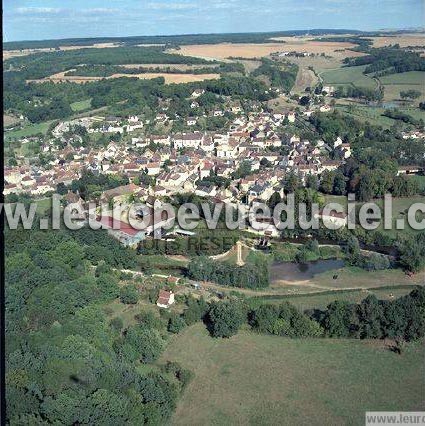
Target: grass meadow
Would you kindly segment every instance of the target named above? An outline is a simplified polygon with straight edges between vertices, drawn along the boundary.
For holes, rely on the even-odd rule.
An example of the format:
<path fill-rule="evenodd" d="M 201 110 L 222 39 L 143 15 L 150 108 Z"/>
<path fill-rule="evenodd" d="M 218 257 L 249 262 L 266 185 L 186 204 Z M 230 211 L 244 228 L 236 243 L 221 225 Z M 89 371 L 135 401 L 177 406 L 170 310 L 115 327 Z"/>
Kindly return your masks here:
<path fill-rule="evenodd" d="M 255 334 L 246 330 L 229 339 L 214 339 L 209 336 L 203 324 L 196 324 L 173 337 L 160 362 L 172 360 L 193 371 L 195 375 L 179 403 L 171 421 L 172 425 L 242 425 L 295 425 L 315 424 L 320 425 L 364 425 L 365 410 L 385 411 L 402 410 L 411 411 L 424 409 L 424 395 L 425 381 L 424 366 L 425 346 L 420 344 L 410 345 L 401 356 L 389 351 L 381 341 L 365 341 L 338 339 L 287 339 L 281 337 Z"/>

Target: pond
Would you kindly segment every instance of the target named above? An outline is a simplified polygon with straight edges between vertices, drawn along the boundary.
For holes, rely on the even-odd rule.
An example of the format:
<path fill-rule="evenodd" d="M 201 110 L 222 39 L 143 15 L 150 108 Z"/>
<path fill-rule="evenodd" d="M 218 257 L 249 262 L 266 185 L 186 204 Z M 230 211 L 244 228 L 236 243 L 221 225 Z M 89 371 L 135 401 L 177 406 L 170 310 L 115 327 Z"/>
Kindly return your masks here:
<path fill-rule="evenodd" d="M 277 262 L 273 263 L 270 269 L 270 277 L 272 283 L 280 280 L 291 281 L 303 281 L 311 279 L 317 274 L 342 268 L 344 265 L 344 261 L 336 259 L 329 259 L 327 260 L 321 260 L 304 263 L 301 264 L 293 262 Z"/>

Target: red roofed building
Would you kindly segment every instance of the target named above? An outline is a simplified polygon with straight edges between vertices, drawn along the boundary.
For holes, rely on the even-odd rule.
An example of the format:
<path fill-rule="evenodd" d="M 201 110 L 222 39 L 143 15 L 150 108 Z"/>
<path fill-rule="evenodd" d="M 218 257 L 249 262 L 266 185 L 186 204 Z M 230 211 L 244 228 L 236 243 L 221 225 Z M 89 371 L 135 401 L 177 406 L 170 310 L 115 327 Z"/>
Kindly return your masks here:
<path fill-rule="evenodd" d="M 157 306 L 163 308 L 169 308 L 175 301 L 174 297 L 174 293 L 172 291 L 160 290 L 159 295 L 157 302 Z"/>

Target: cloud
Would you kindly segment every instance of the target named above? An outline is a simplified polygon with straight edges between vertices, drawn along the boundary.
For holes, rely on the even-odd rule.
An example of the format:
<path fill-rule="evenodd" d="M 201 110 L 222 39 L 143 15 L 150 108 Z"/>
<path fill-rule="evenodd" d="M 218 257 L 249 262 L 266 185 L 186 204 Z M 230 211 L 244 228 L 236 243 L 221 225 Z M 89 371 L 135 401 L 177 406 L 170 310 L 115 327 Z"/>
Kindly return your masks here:
<path fill-rule="evenodd" d="M 41 7 L 20 7 L 16 9 L 15 9 L 18 14 L 26 15 L 47 14 L 55 14 L 60 13 L 63 9 L 59 8 Z"/>
<path fill-rule="evenodd" d="M 186 10 L 193 9 L 197 7 L 197 4 L 193 3 L 162 3 L 156 2 L 154 3 L 149 3 L 147 4 L 147 8 L 153 10 Z"/>
<path fill-rule="evenodd" d="M 14 10 L 19 15 L 35 16 L 42 15 L 46 16 L 52 15 L 56 15 L 69 16 L 74 14 L 83 15 L 98 15 L 113 14 L 119 12 L 119 9 L 105 8 L 97 8 L 77 9 L 61 8 L 39 7 L 21 7 Z"/>

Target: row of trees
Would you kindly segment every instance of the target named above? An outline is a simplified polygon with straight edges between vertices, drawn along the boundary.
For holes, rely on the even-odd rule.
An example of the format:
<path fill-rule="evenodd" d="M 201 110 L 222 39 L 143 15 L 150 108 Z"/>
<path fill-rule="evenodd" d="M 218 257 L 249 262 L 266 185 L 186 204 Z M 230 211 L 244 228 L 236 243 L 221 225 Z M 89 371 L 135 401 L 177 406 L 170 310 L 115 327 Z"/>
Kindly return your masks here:
<path fill-rule="evenodd" d="M 205 312 L 203 319 L 213 337 L 230 337 L 236 334 L 243 324 L 248 324 L 254 331 L 293 338 L 320 337 L 370 339 L 378 339 L 387 338 L 411 341 L 425 337 L 425 287 L 419 287 L 407 295 L 393 301 L 379 300 L 373 295 L 369 296 L 360 303 L 356 304 L 345 301 L 337 301 L 330 303 L 325 310 L 310 310 L 303 313 L 287 302 L 280 304 L 261 304 L 257 307 L 251 308 L 241 300 L 235 299 L 211 303 Z"/>
<path fill-rule="evenodd" d="M 188 264 L 188 275 L 192 280 L 209 281 L 217 282 L 222 285 L 233 287 L 256 288 L 263 288 L 269 286 L 269 263 L 265 256 L 258 254 L 243 266 L 239 267 L 226 262 L 218 262 L 205 257 L 196 257 Z"/>

